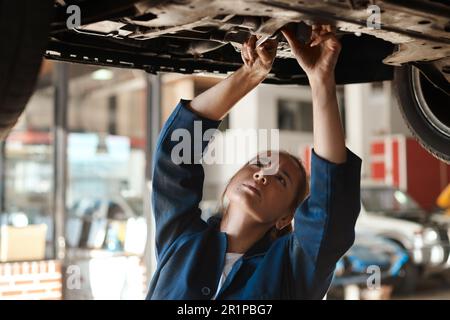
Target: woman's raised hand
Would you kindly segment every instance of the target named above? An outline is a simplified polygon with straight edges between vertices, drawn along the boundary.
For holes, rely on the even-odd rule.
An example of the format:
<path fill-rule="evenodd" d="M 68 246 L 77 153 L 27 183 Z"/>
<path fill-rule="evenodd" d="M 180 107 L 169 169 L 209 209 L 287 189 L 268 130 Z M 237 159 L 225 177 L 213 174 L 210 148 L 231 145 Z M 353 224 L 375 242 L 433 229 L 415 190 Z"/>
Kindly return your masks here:
<path fill-rule="evenodd" d="M 269 39 L 256 48 L 257 37 L 253 35 L 242 45 L 241 53 L 242 59 L 244 63 L 244 69 L 250 73 L 264 77 L 270 72 L 277 53 L 278 41 L 276 40 Z"/>
<path fill-rule="evenodd" d="M 292 30 L 285 28 L 281 30 L 298 62 L 307 75 L 310 80 L 316 80 L 320 81 L 330 79 L 331 76 L 334 80 L 334 71 L 341 49 L 341 45 L 330 25 L 314 25 L 312 28 L 312 32 L 310 42 L 305 44 L 296 39 Z"/>

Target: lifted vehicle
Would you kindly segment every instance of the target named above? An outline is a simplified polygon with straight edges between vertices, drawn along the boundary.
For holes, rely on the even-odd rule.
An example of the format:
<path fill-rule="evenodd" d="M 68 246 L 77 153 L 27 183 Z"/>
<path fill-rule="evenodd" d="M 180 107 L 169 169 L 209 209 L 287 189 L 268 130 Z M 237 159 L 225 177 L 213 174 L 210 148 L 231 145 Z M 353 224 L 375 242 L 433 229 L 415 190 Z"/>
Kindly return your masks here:
<path fill-rule="evenodd" d="M 251 35 L 277 37 L 279 29 L 288 24 L 298 28 L 300 35 L 306 40 L 312 23 L 330 24 L 335 27 L 343 47 L 336 69 L 336 80 L 338 84 L 360 83 L 390 80 L 394 81 L 401 111 L 408 125 L 421 144 L 438 158 L 450 163 L 450 3 L 445 0 L 305 0 L 301 1 L 283 0 L 96 0 L 30 0 L 14 1 L 0 0 L 0 25 L 3 30 L 12 30 L 3 40 L 0 73 L 5 76 L 0 80 L 0 137 L 12 126 L 23 109 L 36 77 L 37 68 L 31 61 L 38 65 L 37 58 L 43 54 L 49 59 L 107 66 L 143 69 L 151 73 L 161 72 L 198 73 L 226 73 L 234 71 L 241 65 L 240 46 Z M 308 85 L 307 76 L 297 65 L 284 39 L 280 38 L 278 55 L 266 83 Z M 80 26 L 68 29 L 67 22 L 76 11 L 68 11 L 70 5 L 78 6 L 81 19 Z M 25 71 L 30 79 L 24 87 L 22 75 Z M 22 19 L 25 10 L 28 16 Z M 26 61 L 30 66 L 22 65 Z"/>

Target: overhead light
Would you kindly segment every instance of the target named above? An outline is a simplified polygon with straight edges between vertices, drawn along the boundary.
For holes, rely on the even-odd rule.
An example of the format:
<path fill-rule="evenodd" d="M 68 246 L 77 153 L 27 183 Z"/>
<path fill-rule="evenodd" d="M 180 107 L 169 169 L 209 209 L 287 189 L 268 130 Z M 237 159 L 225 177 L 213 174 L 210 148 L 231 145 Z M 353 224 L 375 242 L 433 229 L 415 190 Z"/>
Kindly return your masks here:
<path fill-rule="evenodd" d="M 112 71 L 105 69 L 99 69 L 91 74 L 91 78 L 95 80 L 99 80 L 102 81 L 106 80 L 110 80 L 113 78 L 113 74 L 114 75 Z"/>

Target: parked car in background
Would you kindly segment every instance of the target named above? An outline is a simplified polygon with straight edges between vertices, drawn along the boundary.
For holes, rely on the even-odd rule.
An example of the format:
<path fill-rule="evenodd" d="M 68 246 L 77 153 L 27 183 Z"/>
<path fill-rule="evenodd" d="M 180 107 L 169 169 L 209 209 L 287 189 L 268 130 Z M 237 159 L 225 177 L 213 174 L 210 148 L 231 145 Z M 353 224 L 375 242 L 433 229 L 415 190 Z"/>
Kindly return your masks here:
<path fill-rule="evenodd" d="M 442 227 L 446 227 L 448 231 L 448 235 L 450 239 L 450 217 L 445 211 L 441 210 L 439 211 L 433 211 L 430 216 L 429 219 L 434 223 L 441 225 Z"/>
<path fill-rule="evenodd" d="M 76 201 L 70 209 L 66 223 L 66 233 L 68 248 L 84 249 L 131 253 L 139 255 L 143 254 L 146 241 L 147 229 L 146 221 L 141 212 L 135 212 L 132 207 L 139 208 L 135 199 L 132 199 L 131 203 L 125 198 L 119 196 L 110 198 L 83 198 Z"/>
<path fill-rule="evenodd" d="M 409 259 L 409 254 L 401 246 L 394 242 L 378 236 L 372 236 L 365 234 L 357 234 L 353 245 L 349 250 L 337 263 L 334 277 L 328 295 L 329 298 L 345 298 L 345 288 L 352 286 L 356 286 L 362 290 L 380 290 L 382 286 L 394 286 L 401 281 L 403 270 Z"/>
<path fill-rule="evenodd" d="M 140 206 L 141 198 L 128 198 L 117 195 L 113 197 L 104 198 L 100 197 L 83 197 L 73 202 L 66 221 L 66 238 L 67 242 L 66 259 L 67 271 L 70 275 L 75 269 L 80 278 L 79 288 L 71 291 L 70 287 L 65 288 L 64 297 L 68 300 L 116 300 L 123 299 L 140 300 L 144 299 L 147 288 L 148 280 L 142 257 L 145 249 L 147 233 L 147 225 Z"/>
<path fill-rule="evenodd" d="M 445 271 L 450 268 L 450 259 L 449 254 L 450 246 L 447 225 L 433 221 L 427 213 L 421 209 L 415 201 L 406 193 L 394 187 L 373 183 L 363 182 L 361 189 L 361 196 L 362 204 L 360 216 L 355 228 L 359 232 L 374 234 L 396 242 L 408 252 L 410 260 L 403 270 L 403 281 L 397 284 L 398 292 L 409 293 L 414 291 L 420 278 Z"/>

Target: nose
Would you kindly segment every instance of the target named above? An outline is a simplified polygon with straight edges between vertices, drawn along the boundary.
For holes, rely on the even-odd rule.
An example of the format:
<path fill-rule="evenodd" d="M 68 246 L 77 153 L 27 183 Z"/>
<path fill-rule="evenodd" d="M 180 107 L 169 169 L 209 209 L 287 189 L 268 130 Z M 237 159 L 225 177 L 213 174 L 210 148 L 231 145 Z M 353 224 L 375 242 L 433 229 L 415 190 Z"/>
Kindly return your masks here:
<path fill-rule="evenodd" d="M 253 178 L 257 181 L 261 181 L 265 186 L 267 183 L 267 178 L 265 177 L 261 171 L 257 172 L 255 172 L 253 176 Z"/>

